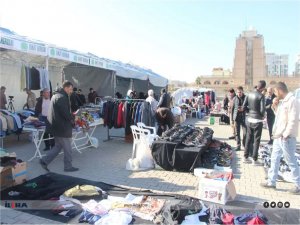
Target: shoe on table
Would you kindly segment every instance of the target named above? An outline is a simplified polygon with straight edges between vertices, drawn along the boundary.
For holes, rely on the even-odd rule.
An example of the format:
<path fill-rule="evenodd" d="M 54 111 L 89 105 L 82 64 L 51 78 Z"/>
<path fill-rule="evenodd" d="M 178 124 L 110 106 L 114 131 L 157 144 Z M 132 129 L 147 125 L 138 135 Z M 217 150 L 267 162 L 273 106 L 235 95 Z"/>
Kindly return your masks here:
<path fill-rule="evenodd" d="M 273 145 L 273 140 L 270 140 L 268 143 L 268 145 Z"/>
<path fill-rule="evenodd" d="M 230 140 L 235 139 L 235 136 L 230 136 L 228 139 Z"/>
<path fill-rule="evenodd" d="M 64 169 L 65 172 L 74 172 L 79 170 L 79 168 L 72 167 L 70 168 Z"/>
<path fill-rule="evenodd" d="M 243 161 L 243 163 L 247 164 L 251 164 L 253 162 L 248 158 L 244 158 Z"/>
<path fill-rule="evenodd" d="M 267 182 L 265 183 L 261 183 L 260 186 L 265 188 L 272 189 L 276 189 L 276 186 L 274 185 L 272 185 Z"/>
<path fill-rule="evenodd" d="M 259 160 L 255 160 L 257 161 L 253 160 L 252 163 L 253 166 L 262 166 L 265 164 L 263 163 Z"/>
<path fill-rule="evenodd" d="M 41 158 L 39 162 L 43 169 L 47 171 L 47 172 L 51 172 L 50 171 L 48 168 L 46 163 L 45 163 Z"/>
<path fill-rule="evenodd" d="M 295 186 L 295 187 L 289 190 L 288 192 L 292 194 L 295 194 L 300 195 L 300 187 Z"/>

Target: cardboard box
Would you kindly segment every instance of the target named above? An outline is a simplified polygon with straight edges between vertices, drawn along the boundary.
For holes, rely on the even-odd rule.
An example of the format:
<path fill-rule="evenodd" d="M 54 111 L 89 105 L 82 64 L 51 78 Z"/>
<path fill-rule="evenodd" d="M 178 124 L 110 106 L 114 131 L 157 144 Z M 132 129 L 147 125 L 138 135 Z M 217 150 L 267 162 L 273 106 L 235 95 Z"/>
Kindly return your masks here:
<path fill-rule="evenodd" d="M 206 201 L 212 202 L 225 205 L 228 201 L 232 201 L 235 199 L 236 195 L 236 191 L 235 186 L 232 180 L 228 181 L 223 181 L 205 178 L 200 178 L 199 185 L 199 190 L 198 194 L 199 199 Z"/>
<path fill-rule="evenodd" d="M 194 171 L 194 175 L 199 177 L 198 195 L 199 199 L 206 201 L 212 202 L 225 205 L 228 201 L 231 201 L 235 199 L 236 195 L 236 191 L 235 186 L 232 180 L 228 181 L 217 180 L 211 179 L 205 177 L 206 175 L 214 172 L 215 171 L 222 171 L 232 173 L 232 169 L 228 167 L 219 167 L 215 165 L 213 169 L 199 168 L 195 168 Z"/>
<path fill-rule="evenodd" d="M 21 184 L 25 182 L 27 178 L 27 166 L 26 162 L 22 162 L 22 163 L 15 164 L 17 165 L 12 168 L 12 175 L 14 183 L 14 185 L 16 185 Z"/>
<path fill-rule="evenodd" d="M 12 186 L 13 186 L 13 184 L 12 169 L 11 167 L 0 167 L 0 180 L 1 178 L 0 189 L 1 191 Z"/>

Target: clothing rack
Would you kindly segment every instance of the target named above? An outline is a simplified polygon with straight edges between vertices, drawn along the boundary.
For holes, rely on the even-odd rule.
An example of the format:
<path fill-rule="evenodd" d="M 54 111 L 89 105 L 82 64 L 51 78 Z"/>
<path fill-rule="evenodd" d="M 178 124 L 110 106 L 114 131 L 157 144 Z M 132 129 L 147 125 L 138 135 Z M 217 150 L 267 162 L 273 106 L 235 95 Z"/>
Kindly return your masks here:
<path fill-rule="evenodd" d="M 107 125 L 106 129 L 107 127 L 107 139 L 104 140 L 104 142 L 106 142 L 112 140 L 112 138 L 121 138 L 125 139 L 125 136 L 121 136 L 113 135 L 110 134 L 110 130 Z M 115 98 L 107 97 L 102 99 L 109 99 L 111 101 L 115 100 L 122 101 L 145 101 L 145 99 L 121 99 Z"/>

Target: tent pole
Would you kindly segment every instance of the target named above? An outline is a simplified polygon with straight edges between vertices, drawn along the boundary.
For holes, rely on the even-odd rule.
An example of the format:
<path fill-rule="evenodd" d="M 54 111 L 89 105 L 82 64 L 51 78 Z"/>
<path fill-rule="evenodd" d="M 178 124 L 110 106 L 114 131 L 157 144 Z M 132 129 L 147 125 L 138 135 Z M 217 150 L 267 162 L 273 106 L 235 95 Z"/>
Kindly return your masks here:
<path fill-rule="evenodd" d="M 46 68 L 45 68 L 48 72 L 49 70 L 49 56 L 46 56 L 45 65 Z"/>

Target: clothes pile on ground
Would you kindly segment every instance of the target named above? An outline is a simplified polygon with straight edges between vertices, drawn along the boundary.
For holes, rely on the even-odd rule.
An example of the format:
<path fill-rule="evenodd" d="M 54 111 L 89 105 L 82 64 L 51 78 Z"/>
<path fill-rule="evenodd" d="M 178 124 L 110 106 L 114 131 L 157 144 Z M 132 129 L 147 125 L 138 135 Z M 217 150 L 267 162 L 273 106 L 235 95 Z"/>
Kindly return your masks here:
<path fill-rule="evenodd" d="M 213 138 L 213 130 L 207 127 L 203 128 L 197 128 L 191 125 L 182 126 L 178 125 L 163 133 L 161 139 L 154 141 L 151 148 L 153 157 L 156 163 L 165 170 L 173 170 L 190 172 L 197 167 L 212 168 L 216 165 L 226 167 L 230 166 L 233 155 L 231 147 L 227 144 L 214 139 Z"/>
<path fill-rule="evenodd" d="M 140 191 L 127 189 L 110 185 L 104 183 L 86 180 L 52 173 L 48 173 L 20 185 L 9 188 L 1 192 L 1 198 L 8 203 L 11 201 L 19 202 L 18 201 L 28 202 L 26 212 L 30 213 L 50 219 L 66 223 L 85 223 L 98 225 L 117 224 L 123 225 L 132 224 L 159 224 L 163 225 L 190 224 L 268 224 L 268 219 L 261 212 L 257 211 L 250 213 L 231 212 L 224 208 L 202 202 L 198 199 L 185 196 L 158 195 L 149 191 Z M 34 206 L 29 202 L 23 200 L 44 200 L 34 202 Z M 45 204 L 39 208 L 38 204 Z M 34 207 L 31 211 L 30 207 Z"/>
<path fill-rule="evenodd" d="M 259 149 L 259 158 L 261 158 L 264 164 L 265 169 L 266 169 L 270 168 L 271 164 L 271 159 L 272 145 L 265 144 L 267 145 L 261 145 Z M 291 171 L 289 167 L 284 158 L 283 156 L 280 160 L 280 163 L 278 175 L 278 179 L 284 180 L 289 182 L 293 182 L 291 178 Z M 300 168 L 300 155 L 299 153 L 295 153 L 295 157 L 297 158 L 298 165 Z"/>

